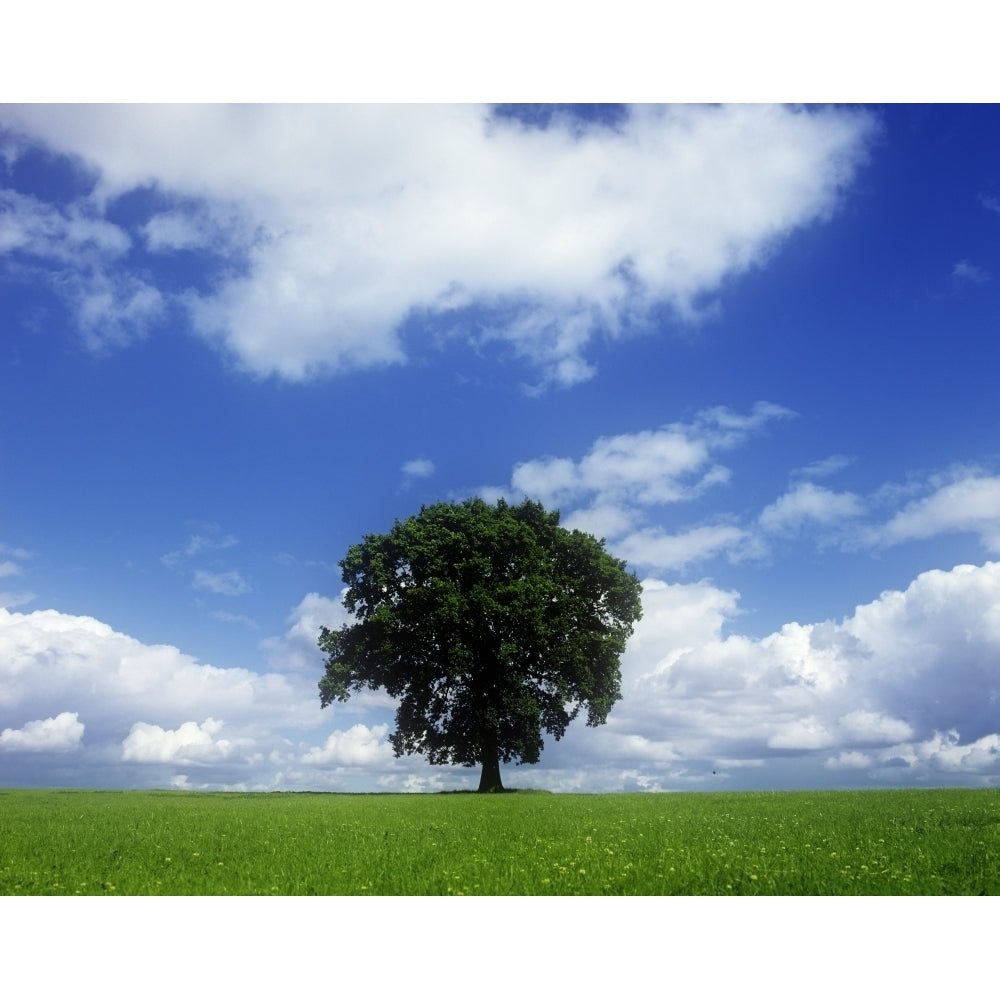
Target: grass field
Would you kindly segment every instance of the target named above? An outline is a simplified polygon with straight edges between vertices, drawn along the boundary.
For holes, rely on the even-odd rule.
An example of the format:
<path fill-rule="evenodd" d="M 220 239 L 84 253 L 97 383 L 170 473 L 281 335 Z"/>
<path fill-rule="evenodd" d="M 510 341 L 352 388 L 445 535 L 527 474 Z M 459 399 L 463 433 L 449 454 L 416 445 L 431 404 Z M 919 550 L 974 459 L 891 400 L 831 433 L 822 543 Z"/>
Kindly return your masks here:
<path fill-rule="evenodd" d="M 522 792 L 502 795 L 385 795 L 263 794 L 112 791 L 0 790 L 0 895 L 451 895 L 980 895 L 1000 892 L 1000 792 L 992 790 L 566 795 Z"/>

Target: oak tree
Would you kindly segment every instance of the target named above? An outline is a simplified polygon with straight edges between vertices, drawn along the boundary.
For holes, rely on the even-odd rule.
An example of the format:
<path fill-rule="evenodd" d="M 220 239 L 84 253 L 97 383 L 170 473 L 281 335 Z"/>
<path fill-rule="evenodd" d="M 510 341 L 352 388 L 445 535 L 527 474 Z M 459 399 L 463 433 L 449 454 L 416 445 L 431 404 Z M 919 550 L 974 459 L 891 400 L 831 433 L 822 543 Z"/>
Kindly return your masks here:
<path fill-rule="evenodd" d="M 501 500 L 493 506 L 478 498 L 458 504 L 438 503 L 395 525 L 388 534 L 368 535 L 343 558 L 344 604 L 354 621 L 338 629 L 321 628 L 319 646 L 327 655 L 325 674 L 319 684 L 322 707 L 365 688 L 385 690 L 398 701 L 395 732 L 389 736 L 395 755 L 422 753 L 433 764 L 482 765 L 479 791 L 503 791 L 499 762 L 537 763 L 543 747 L 542 731 L 560 740 L 572 719 L 585 710 L 587 726 L 602 725 L 621 694 L 620 658 L 641 612 L 639 580 L 593 536 L 559 526 L 559 515 L 530 500 L 512 506 Z"/>

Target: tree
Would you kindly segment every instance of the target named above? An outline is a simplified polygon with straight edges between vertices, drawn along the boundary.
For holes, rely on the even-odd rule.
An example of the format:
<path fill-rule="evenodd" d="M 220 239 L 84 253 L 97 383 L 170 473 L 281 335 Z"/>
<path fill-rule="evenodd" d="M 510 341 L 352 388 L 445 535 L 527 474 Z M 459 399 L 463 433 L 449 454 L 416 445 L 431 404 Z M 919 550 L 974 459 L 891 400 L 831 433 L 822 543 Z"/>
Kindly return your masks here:
<path fill-rule="evenodd" d="M 458 504 L 438 503 L 395 525 L 387 535 L 368 535 L 342 559 L 345 609 L 357 620 L 338 629 L 321 628 L 319 646 L 327 655 L 325 675 L 319 684 L 322 707 L 363 689 L 384 689 L 399 701 L 391 743 L 396 756 L 420 753 L 433 764 L 483 765 L 479 791 L 503 791 L 499 762 L 537 763 L 543 747 L 542 730 L 560 740 L 570 722 L 585 708 L 588 727 L 603 724 L 621 693 L 620 657 L 641 613 L 639 580 L 593 536 L 559 526 L 559 515 L 528 499 L 515 507 L 500 500 L 494 507 L 477 498 Z"/>

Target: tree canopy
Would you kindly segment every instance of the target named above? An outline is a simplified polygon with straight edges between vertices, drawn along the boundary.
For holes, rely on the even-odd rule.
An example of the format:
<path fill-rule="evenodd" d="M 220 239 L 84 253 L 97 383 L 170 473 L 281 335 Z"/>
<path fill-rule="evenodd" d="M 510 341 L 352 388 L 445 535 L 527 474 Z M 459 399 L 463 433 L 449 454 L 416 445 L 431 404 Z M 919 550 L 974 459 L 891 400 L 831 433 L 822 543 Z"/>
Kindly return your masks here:
<path fill-rule="evenodd" d="M 621 694 L 620 656 L 641 612 L 639 580 L 593 536 L 559 526 L 559 515 L 528 499 L 515 507 L 502 500 L 493 506 L 478 498 L 456 504 L 438 503 L 395 525 L 388 534 L 368 535 L 340 561 L 345 585 L 344 605 L 355 621 L 338 629 L 321 628 L 319 646 L 327 655 L 325 674 L 319 684 L 322 707 L 365 688 L 384 689 L 397 700 L 396 731 L 389 737 L 396 755 L 423 753 L 432 764 L 483 765 L 479 791 L 502 790 L 500 762 L 537 763 L 543 748 L 542 731 L 560 740 L 570 722 L 584 709 L 588 726 L 602 725 Z"/>

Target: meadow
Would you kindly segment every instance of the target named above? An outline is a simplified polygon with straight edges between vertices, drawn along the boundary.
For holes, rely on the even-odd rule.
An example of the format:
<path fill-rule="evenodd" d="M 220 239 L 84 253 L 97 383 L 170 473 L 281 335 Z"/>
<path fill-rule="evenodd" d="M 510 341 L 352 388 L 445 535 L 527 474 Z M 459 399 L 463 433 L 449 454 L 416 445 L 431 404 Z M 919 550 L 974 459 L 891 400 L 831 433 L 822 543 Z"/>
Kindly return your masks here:
<path fill-rule="evenodd" d="M 424 795 L 40 790 L 0 790 L 0 895 L 989 895 L 1000 892 L 1000 790 L 914 790 L 571 795 L 522 792 L 501 795 L 443 794 Z"/>

